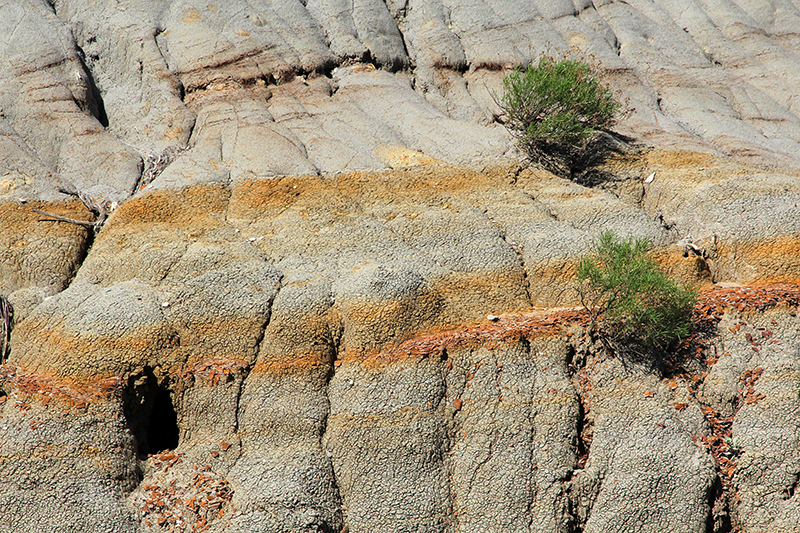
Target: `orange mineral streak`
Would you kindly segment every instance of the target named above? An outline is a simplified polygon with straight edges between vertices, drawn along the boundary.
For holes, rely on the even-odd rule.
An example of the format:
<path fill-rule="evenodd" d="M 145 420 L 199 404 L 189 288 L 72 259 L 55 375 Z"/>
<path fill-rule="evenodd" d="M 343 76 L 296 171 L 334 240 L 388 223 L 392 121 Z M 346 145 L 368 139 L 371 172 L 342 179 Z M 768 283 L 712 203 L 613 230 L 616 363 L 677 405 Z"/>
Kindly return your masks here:
<path fill-rule="evenodd" d="M 574 289 L 574 284 L 576 265 L 576 261 L 570 257 L 560 262 L 538 264 L 534 263 L 526 265 L 528 276 L 530 298 L 533 305 L 539 307 L 549 307 L 555 305 L 564 307 L 580 305 L 578 294 Z"/>
<path fill-rule="evenodd" d="M 466 168 L 444 164 L 436 164 L 376 172 L 355 172 L 339 176 L 337 183 L 338 188 L 348 195 L 365 194 L 372 198 L 382 198 L 392 200 L 398 197 L 419 198 L 421 194 L 430 199 L 433 189 L 437 192 L 455 192 L 479 190 L 483 187 L 496 187 L 502 178 L 498 176 L 490 176 L 486 173 L 480 173 Z"/>
<path fill-rule="evenodd" d="M 28 370 L 49 375 L 57 375 L 65 379 L 84 379 L 91 380 L 98 375 L 113 375 L 123 371 L 127 368 L 145 364 L 154 359 L 155 354 L 163 351 L 163 346 L 168 345 L 169 341 L 162 328 L 157 325 L 133 329 L 120 335 L 81 335 L 66 328 L 59 327 L 53 328 L 41 337 L 37 337 L 37 323 L 31 322 L 23 322 L 17 333 L 20 337 L 26 336 L 31 339 L 39 339 L 41 346 L 29 348 L 28 353 L 21 361 Z M 131 360 L 130 354 L 135 354 L 137 360 Z"/>
<path fill-rule="evenodd" d="M 236 219 L 251 220 L 269 219 L 279 214 L 302 199 L 323 205 L 325 201 L 330 201 L 331 197 L 339 196 L 334 187 L 324 182 L 322 178 L 312 176 L 304 177 L 293 176 L 266 180 L 257 179 L 238 182 L 232 185 L 229 211 Z"/>
<path fill-rule="evenodd" d="M 770 238 L 738 242 L 733 245 L 723 245 L 720 250 L 720 254 L 723 259 L 732 258 L 749 265 L 757 272 L 770 272 L 769 276 L 759 275 L 758 284 L 800 284 L 800 236 L 794 235 L 787 235 Z"/>
<path fill-rule="evenodd" d="M 705 289 L 713 286 L 712 278 L 714 273 L 711 272 L 708 261 L 692 254 L 684 257 L 683 252 L 677 249 L 677 247 L 672 247 L 667 249 L 655 249 L 649 252 L 649 256 L 655 261 L 661 270 L 665 272 L 668 276 L 675 279 L 684 284 Z"/>
<path fill-rule="evenodd" d="M 128 376 L 111 376 L 82 379 L 59 377 L 51 374 L 39 372 L 31 372 L 19 366 L 5 364 L 0 366 L 0 387 L 12 387 L 18 395 L 37 399 L 42 403 L 47 404 L 52 400 L 58 400 L 72 407 L 83 408 L 90 403 L 113 397 L 123 389 L 128 380 Z M 247 362 L 237 359 L 222 357 L 216 357 L 192 365 L 180 372 L 180 377 L 191 385 L 203 380 L 211 386 L 226 382 L 247 367 Z"/>
<path fill-rule="evenodd" d="M 84 381 L 78 381 L 66 378 L 60 378 L 43 373 L 29 372 L 22 368 L 7 364 L 0 365 L 0 386 L 6 387 L 10 385 L 19 395 L 35 398 L 44 404 L 48 404 L 51 400 L 56 400 L 76 408 L 84 408 L 89 404 L 115 395 L 124 385 L 124 378 L 113 376 Z"/>
<path fill-rule="evenodd" d="M 480 346 L 492 347 L 505 342 L 512 342 L 518 339 L 557 334 L 563 326 L 574 324 L 588 325 L 589 316 L 584 309 L 567 309 L 553 312 L 539 312 L 502 316 L 498 322 L 490 322 L 422 335 L 405 341 L 394 347 L 377 353 L 346 354 L 344 359 L 360 363 L 367 366 L 380 367 L 403 359 L 436 356 L 447 350 Z M 735 309 L 739 311 L 760 311 L 777 306 L 800 306 L 800 285 L 783 284 L 774 286 L 764 285 L 745 287 L 713 287 L 702 292 L 694 311 L 699 319 L 711 318 L 727 309 Z"/>
<path fill-rule="evenodd" d="M 522 270 L 505 269 L 501 270 L 487 270 L 470 273 L 453 272 L 431 280 L 431 285 L 438 294 L 450 301 L 457 301 L 464 298 L 464 295 L 473 295 L 480 298 L 487 305 L 495 305 L 507 308 L 510 304 L 518 308 L 522 306 L 528 307 L 524 287 L 525 280 Z"/>
<path fill-rule="evenodd" d="M 15 203 L 0 203 L 0 219 L 10 227 L 28 228 L 35 227 L 41 221 L 48 221 L 49 227 L 55 228 L 66 234 L 70 234 L 81 228 L 77 225 L 61 222 L 57 222 L 44 215 L 31 211 L 35 209 L 77 220 L 91 222 L 92 215 L 80 201 L 71 199 L 63 202 L 51 202 L 29 201 L 24 204 Z"/>
<path fill-rule="evenodd" d="M 86 242 L 91 232 L 89 228 L 65 222 L 61 222 L 31 210 L 36 209 L 80 221 L 91 221 L 91 215 L 82 203 L 74 201 L 48 203 L 31 201 L 23 205 L 17 203 L 0 202 L 0 293 L 6 294 L 35 285 L 46 285 L 58 291 L 63 289 L 71 278 L 85 250 Z"/>
<path fill-rule="evenodd" d="M 501 316 L 497 322 L 485 322 L 416 336 L 384 351 L 357 353 L 349 351 L 338 355 L 343 362 L 360 364 L 368 368 L 380 368 L 402 360 L 438 357 L 446 350 L 483 346 L 490 349 L 502 344 L 528 338 L 558 334 L 564 326 L 588 324 L 588 314 L 582 309 L 562 309 L 550 311 L 544 310 L 531 313 Z M 7 364 L 0 366 L 0 387 L 10 387 L 20 394 L 37 397 L 46 403 L 50 399 L 58 399 L 77 407 L 111 396 L 125 384 L 127 376 L 98 376 L 87 378 L 58 377 L 48 373 L 27 371 L 22 368 Z M 743 312 L 764 310 L 778 306 L 800 307 L 800 285 L 783 284 L 742 287 L 714 287 L 702 292 L 695 310 L 696 320 L 712 320 L 727 310 Z M 176 372 L 189 382 L 202 378 L 212 385 L 227 381 L 231 376 L 247 367 L 247 361 L 230 357 L 212 357 L 194 363 L 189 368 Z M 285 374 L 330 365 L 330 355 L 325 349 L 287 356 L 275 356 L 258 362 L 252 372 Z"/>
<path fill-rule="evenodd" d="M 360 211 L 362 207 L 355 203 L 393 203 L 403 199 L 427 203 L 433 195 L 448 193 L 471 192 L 479 195 L 483 188 L 495 188 L 501 184 L 499 177 L 492 177 L 460 167 L 445 165 L 430 165 L 397 170 L 388 170 L 380 172 L 355 172 L 339 175 L 334 178 L 311 176 L 292 176 L 266 180 L 262 179 L 244 180 L 234 183 L 231 187 L 231 199 L 229 212 L 234 218 L 247 220 L 268 219 L 282 212 L 295 204 L 345 215 L 349 207 Z"/>
<path fill-rule="evenodd" d="M 569 309 L 550 312 L 502 316 L 498 322 L 489 322 L 423 335 L 407 340 L 392 348 L 375 354 L 364 353 L 352 356 L 348 353 L 344 360 L 352 360 L 369 367 L 381 367 L 405 359 L 417 359 L 441 355 L 446 350 L 483 346 L 491 349 L 501 344 L 525 338 L 553 335 L 559 332 L 563 326 L 573 324 L 587 324 L 589 319 L 588 314 L 582 309 Z"/>
<path fill-rule="evenodd" d="M 286 375 L 293 374 L 301 374 L 306 371 L 329 367 L 332 363 L 331 355 L 323 350 L 316 352 L 312 351 L 308 352 L 293 354 L 289 357 L 282 356 L 271 357 L 267 357 L 257 363 L 252 369 L 251 374 Z"/>
<path fill-rule="evenodd" d="M 83 334 L 68 327 L 57 326 L 47 330 L 46 336 L 37 336 L 37 332 L 47 327 L 33 321 L 23 322 L 19 329 L 19 336 L 34 339 L 42 345 L 35 348 L 28 346 L 27 355 L 20 360 L 28 370 L 71 379 L 91 381 L 98 375 L 123 375 L 146 366 L 161 366 L 165 368 L 182 368 L 217 358 L 229 358 L 241 361 L 246 367 L 256 357 L 257 337 L 263 326 L 263 318 L 236 317 L 228 319 L 218 318 L 214 320 L 193 322 L 189 326 L 165 322 L 128 329 L 122 333 L 92 334 Z"/>

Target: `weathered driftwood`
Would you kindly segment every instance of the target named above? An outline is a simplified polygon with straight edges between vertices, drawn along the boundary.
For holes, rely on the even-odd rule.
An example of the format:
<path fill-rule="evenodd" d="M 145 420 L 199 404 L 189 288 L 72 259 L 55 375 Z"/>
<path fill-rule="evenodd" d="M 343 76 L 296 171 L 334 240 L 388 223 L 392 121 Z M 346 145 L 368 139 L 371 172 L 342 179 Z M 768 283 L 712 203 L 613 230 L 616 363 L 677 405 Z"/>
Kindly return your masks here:
<path fill-rule="evenodd" d="M 0 295 L 0 363 L 8 358 L 10 351 L 10 341 L 11 331 L 13 327 L 13 308 L 5 296 Z"/>
<path fill-rule="evenodd" d="M 175 160 L 184 152 L 189 149 L 188 147 L 176 146 L 170 146 L 158 154 L 151 154 L 146 157 L 144 163 L 144 169 L 140 178 L 134 187 L 132 195 L 149 185 L 157 177 Z"/>

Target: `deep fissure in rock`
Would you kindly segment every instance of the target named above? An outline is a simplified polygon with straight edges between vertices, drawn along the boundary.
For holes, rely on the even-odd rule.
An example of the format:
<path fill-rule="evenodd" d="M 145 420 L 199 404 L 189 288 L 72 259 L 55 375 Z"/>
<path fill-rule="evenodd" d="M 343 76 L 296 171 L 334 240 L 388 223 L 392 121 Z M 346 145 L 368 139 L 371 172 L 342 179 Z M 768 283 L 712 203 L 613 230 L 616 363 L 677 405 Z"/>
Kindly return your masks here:
<path fill-rule="evenodd" d="M 800 481 L 800 472 L 794 474 L 794 482 L 785 490 L 784 495 L 785 500 L 791 499 L 794 495 Z"/>
<path fill-rule="evenodd" d="M 74 265 L 74 269 L 65 285 L 69 286 L 75 278 L 86 259 L 94 243 L 96 233 L 89 228 L 85 228 L 85 239 L 79 247 L 78 254 Z"/>
<path fill-rule="evenodd" d="M 130 430 L 134 436 L 137 456 L 141 459 L 146 459 L 147 455 L 175 449 L 179 444 L 180 430 L 177 421 L 177 413 L 173 403 L 168 380 L 159 383 L 158 379 L 154 376 L 152 369 L 146 368 L 141 374 L 131 377 L 123 395 L 124 413 Z"/>
<path fill-rule="evenodd" d="M 707 374 L 719 359 L 719 351 L 713 341 L 719 334 L 716 328 L 722 315 L 707 309 L 703 312 L 696 312 L 697 316 L 693 320 L 693 334 L 670 360 L 666 361 L 665 375 L 701 375 L 701 379 L 689 385 L 688 390 L 700 408 L 711 430 L 710 435 L 699 437 L 699 443 L 705 447 L 713 460 L 716 472 L 715 480 L 708 493 L 709 512 L 706 525 L 706 533 L 730 533 L 734 531 L 732 522 L 730 502 L 736 498 L 734 485 L 729 472 L 734 468 L 739 452 L 728 444 L 734 418 L 744 399 L 740 390 L 740 399 L 734 403 L 734 413 L 726 417 L 701 400 L 696 393 L 704 382 Z M 754 383 L 760 374 L 751 375 Z"/>
<path fill-rule="evenodd" d="M 723 485 L 718 475 L 713 485 L 709 487 L 708 500 L 711 511 L 708 515 L 706 529 L 707 533 L 732 533 L 732 525 L 727 500 L 725 496 Z"/>
<path fill-rule="evenodd" d="M 593 437 L 594 424 L 589 415 L 591 407 L 591 384 L 590 371 L 594 364 L 593 355 L 589 346 L 577 346 L 568 342 L 567 347 L 566 362 L 571 381 L 579 398 L 576 425 L 577 438 L 576 447 L 577 455 L 576 470 L 583 469 L 587 461 Z"/>
<path fill-rule="evenodd" d="M 78 55 L 83 72 L 79 74 L 84 82 L 87 90 L 86 102 L 76 102 L 84 111 L 89 113 L 96 118 L 101 125 L 106 129 L 109 125 L 109 120 L 105 107 L 101 91 L 96 82 L 93 73 L 92 67 L 98 58 L 94 57 L 87 58 L 83 48 L 76 43 Z M 90 37 L 91 41 L 95 39 Z"/>
<path fill-rule="evenodd" d="M 0 294 L 0 364 L 7 360 L 10 354 L 11 348 L 10 344 L 11 338 L 11 334 L 14 324 L 14 312 L 13 307 L 4 295 Z"/>

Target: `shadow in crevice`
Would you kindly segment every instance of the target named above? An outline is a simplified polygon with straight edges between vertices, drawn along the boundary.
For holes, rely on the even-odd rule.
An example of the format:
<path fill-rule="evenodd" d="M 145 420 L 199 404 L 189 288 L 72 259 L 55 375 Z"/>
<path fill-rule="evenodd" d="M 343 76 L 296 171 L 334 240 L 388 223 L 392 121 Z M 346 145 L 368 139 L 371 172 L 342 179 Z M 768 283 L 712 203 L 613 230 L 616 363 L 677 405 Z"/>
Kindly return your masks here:
<path fill-rule="evenodd" d="M 128 384 L 123 393 L 123 407 L 128 426 L 135 439 L 136 453 L 139 459 L 145 460 L 148 455 L 175 449 L 179 444 L 180 429 L 177 422 L 177 415 L 167 381 L 159 383 L 150 368 L 146 368 L 141 374 L 129 377 Z"/>
<path fill-rule="evenodd" d="M 642 148 L 635 145 L 635 139 L 613 132 L 602 132 L 581 148 L 572 150 L 567 158 L 567 165 L 568 173 L 567 177 L 572 181 L 586 187 L 599 187 L 611 182 L 620 181 L 613 171 L 603 167 L 607 160 L 613 156 L 638 153 Z"/>
<path fill-rule="evenodd" d="M 7 360 L 11 351 L 11 334 L 14 324 L 14 310 L 12 305 L 4 295 L 0 294 L 0 365 Z"/>
<path fill-rule="evenodd" d="M 87 90 L 86 100 L 78 99 L 77 102 L 84 111 L 89 113 L 96 118 L 101 125 L 105 128 L 109 127 L 109 122 L 101 92 L 96 83 L 90 64 L 92 64 L 99 58 L 91 58 L 88 62 L 84 50 L 76 44 L 78 55 L 81 65 L 83 71 L 80 75 L 84 82 Z"/>
<path fill-rule="evenodd" d="M 733 530 L 728 502 L 720 479 L 717 477 L 714 482 L 709 488 L 707 499 L 709 503 L 710 512 L 707 519 L 706 530 L 707 533 L 731 533 Z"/>

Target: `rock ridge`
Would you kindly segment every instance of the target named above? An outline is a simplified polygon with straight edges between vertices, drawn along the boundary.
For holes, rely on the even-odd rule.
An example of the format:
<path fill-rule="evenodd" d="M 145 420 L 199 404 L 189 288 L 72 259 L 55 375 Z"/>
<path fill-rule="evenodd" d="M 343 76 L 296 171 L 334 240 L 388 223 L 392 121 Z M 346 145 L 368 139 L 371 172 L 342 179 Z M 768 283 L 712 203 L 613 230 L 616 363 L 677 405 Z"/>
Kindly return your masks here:
<path fill-rule="evenodd" d="M 793 457 L 781 453 L 780 429 L 766 431 L 778 447 L 750 440 L 736 430 L 741 424 L 764 423 L 763 413 L 786 408 L 793 402 L 784 352 L 796 350 L 798 286 L 714 288 L 704 293 L 697 312 L 720 324 L 688 368 L 663 378 L 593 353 L 576 327 L 587 319 L 580 310 L 501 316 L 500 320 L 412 339 L 368 361 L 337 353 L 324 369 L 275 373 L 221 359 L 208 360 L 183 373 L 183 387 L 162 372 L 158 379 L 171 385 L 182 433 L 176 449 L 148 456 L 138 468 L 132 440 L 122 449 L 97 443 L 76 453 L 65 450 L 59 442 L 35 446 L 30 458 L 63 467 L 66 456 L 79 463 L 101 454 L 106 462 L 94 463 L 90 479 L 127 468 L 123 492 L 130 496 L 93 504 L 107 513 L 141 512 L 141 527 L 211 526 L 223 531 L 259 530 L 264 521 L 284 527 L 373 529 L 386 527 L 477 528 L 530 527 L 530 516 L 546 522 L 546 531 L 618 529 L 637 522 L 642 528 L 675 527 L 703 531 L 708 520 L 730 520 L 731 515 L 745 525 L 790 531 L 781 519 L 791 500 L 772 499 L 752 482 L 756 464 Z M 124 400 L 138 378 L 121 376 L 96 382 L 94 393 L 4 365 L 4 422 L 15 431 L 54 425 L 54 418 L 91 418 L 101 427 L 115 426 L 133 415 Z M 736 471 L 736 485 L 727 484 L 725 506 L 712 508 L 707 499 L 720 469 L 704 446 L 727 445 L 747 467 Z M 726 408 L 725 392 L 743 365 L 759 375 L 744 384 L 749 391 L 732 418 L 735 437 L 717 437 L 710 423 Z M 665 491 L 649 492 L 671 478 L 669 493 L 680 491 L 686 507 L 656 510 Z M 585 464 L 579 462 L 577 417 L 582 412 L 591 428 Z M 11 453 L 10 442 L 32 442 L 28 439 L 4 440 L 3 466 L 26 460 L 25 452 Z M 414 472 L 385 479 L 383 469 L 399 461 Z M 625 514 L 618 505 L 630 506 L 631 499 L 650 511 L 646 516 Z M 765 504 L 783 511 L 756 515 L 747 510 Z M 653 441 L 653 456 L 647 460 L 637 442 Z M 623 441 L 630 443 L 630 454 L 609 453 Z M 590 380 L 578 390 L 573 383 L 577 371 Z M 497 512 L 486 514 L 485 497 L 496 500 Z M 11 499 L 11 512 L 26 511 L 20 499 Z M 675 471 L 675 462 L 661 460 L 665 453 L 688 468 Z M 642 486 L 641 496 L 630 496 L 631 483 Z M 509 495 L 508 476 L 522 492 Z M 358 445 L 354 439 L 374 441 L 379 447 Z M 116 526 L 128 531 L 128 519 L 117 519 Z M 279 401 L 275 394 L 298 398 L 295 402 Z M 751 340 L 753 329 L 766 344 Z M 92 528 L 85 515 L 78 523 Z M 774 481 L 786 491 L 785 480 Z"/>
<path fill-rule="evenodd" d="M 0 288 L 15 313 L 7 360 L 0 361 L 0 532 L 416 532 L 791 532 L 800 521 L 799 365 L 800 204 L 799 7 L 788 1 L 564 0 L 252 1 L 20 0 L 0 3 Z M 604 229 L 653 242 L 653 256 L 670 275 L 701 288 L 695 334 L 658 370 L 608 354 L 586 334 L 573 290 L 574 264 Z M 588 58 L 624 104 L 616 152 L 591 171 L 565 179 L 531 168 L 505 129 L 497 101 L 505 73 L 545 54 Z M 101 227 L 90 205 L 110 206 Z"/>

